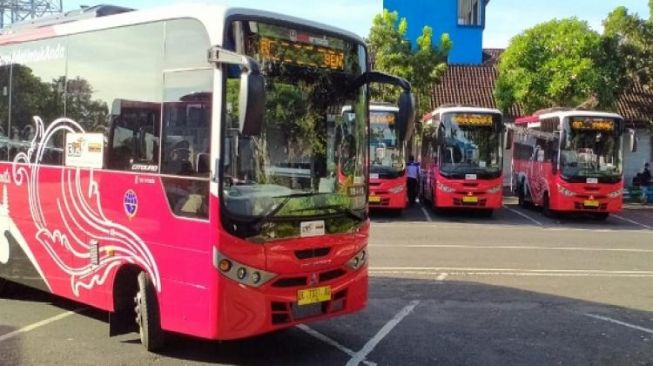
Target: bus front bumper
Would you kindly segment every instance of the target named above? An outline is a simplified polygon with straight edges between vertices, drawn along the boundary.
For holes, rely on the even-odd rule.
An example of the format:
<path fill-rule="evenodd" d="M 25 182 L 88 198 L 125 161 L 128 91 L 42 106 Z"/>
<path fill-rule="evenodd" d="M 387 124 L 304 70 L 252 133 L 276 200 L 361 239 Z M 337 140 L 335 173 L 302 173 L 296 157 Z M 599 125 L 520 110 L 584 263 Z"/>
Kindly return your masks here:
<path fill-rule="evenodd" d="M 221 276 L 218 283 L 219 289 L 219 311 L 217 329 L 217 339 L 225 340 L 245 338 L 258 335 L 304 323 L 326 319 L 332 317 L 360 311 L 366 306 L 368 289 L 368 275 L 367 262 L 361 268 L 348 271 L 340 278 L 311 286 L 292 286 L 292 281 L 285 282 L 284 287 L 279 287 L 280 283 L 274 279 L 260 288 L 252 288 Z M 298 290 L 326 287 L 330 287 L 331 300 L 305 305 L 298 305 Z M 291 275 L 293 278 L 310 277 L 314 273 L 299 273 Z"/>

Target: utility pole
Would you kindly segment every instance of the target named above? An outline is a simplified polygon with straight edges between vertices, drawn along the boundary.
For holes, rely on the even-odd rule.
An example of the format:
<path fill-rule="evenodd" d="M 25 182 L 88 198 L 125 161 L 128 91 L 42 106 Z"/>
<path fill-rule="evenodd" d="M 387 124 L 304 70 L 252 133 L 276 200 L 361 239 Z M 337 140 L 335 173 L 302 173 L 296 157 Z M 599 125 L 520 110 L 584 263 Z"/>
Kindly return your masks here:
<path fill-rule="evenodd" d="M 37 18 L 53 14 L 62 13 L 63 9 L 63 0 L 0 0 L 0 29 L 15 23 Z"/>

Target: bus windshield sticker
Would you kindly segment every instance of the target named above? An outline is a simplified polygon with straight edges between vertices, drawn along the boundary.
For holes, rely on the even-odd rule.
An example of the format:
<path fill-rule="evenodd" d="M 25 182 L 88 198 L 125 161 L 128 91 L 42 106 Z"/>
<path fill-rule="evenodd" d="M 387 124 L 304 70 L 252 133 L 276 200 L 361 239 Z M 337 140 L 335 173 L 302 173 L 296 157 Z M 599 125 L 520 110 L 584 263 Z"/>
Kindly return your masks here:
<path fill-rule="evenodd" d="M 318 220 L 316 221 L 311 221 L 301 222 L 300 227 L 300 233 L 301 237 L 308 237 L 321 236 L 325 235 L 325 224 L 324 220 Z"/>
<path fill-rule="evenodd" d="M 103 166 L 104 150 L 104 135 L 101 133 L 66 133 L 65 165 L 70 167 L 85 168 L 92 168 L 101 169 Z"/>

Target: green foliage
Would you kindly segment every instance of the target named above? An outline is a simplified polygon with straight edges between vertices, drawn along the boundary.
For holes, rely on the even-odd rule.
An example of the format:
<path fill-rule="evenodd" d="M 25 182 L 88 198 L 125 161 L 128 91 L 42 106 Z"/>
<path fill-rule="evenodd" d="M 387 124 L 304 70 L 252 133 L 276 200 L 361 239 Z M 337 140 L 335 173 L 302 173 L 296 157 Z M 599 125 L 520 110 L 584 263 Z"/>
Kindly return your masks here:
<path fill-rule="evenodd" d="M 620 81 L 626 90 L 634 84 L 638 84 L 647 89 L 653 89 L 653 0 L 649 0 L 650 15 L 648 19 L 641 18 L 636 14 L 630 13 L 626 7 L 621 6 L 612 11 L 604 21 L 604 37 L 611 46 L 613 60 L 619 63 L 619 72 L 622 77 Z M 653 132 L 653 116 L 649 116 L 650 123 L 649 127 Z"/>
<path fill-rule="evenodd" d="M 433 45 L 433 30 L 429 27 L 424 27 L 422 34 L 417 40 L 414 48 L 406 38 L 408 24 L 405 18 L 399 18 L 399 14 L 384 9 L 382 13 L 374 16 L 373 23 L 368 39 L 368 43 L 375 69 L 404 78 L 411 82 L 417 101 L 417 115 L 420 116 L 431 109 L 430 101 L 431 89 L 432 84 L 438 81 L 446 70 L 446 56 L 452 47 L 452 41 L 446 33 L 442 35 L 438 46 Z M 399 91 L 385 86 L 372 86 L 372 99 L 393 103 L 396 103 Z"/>
<path fill-rule="evenodd" d="M 601 109 L 612 109 L 620 88 L 620 79 L 618 73 L 620 65 L 609 53 L 614 44 L 590 29 L 587 23 L 574 18 L 554 20 L 536 26 L 513 38 L 501 60 L 495 94 L 499 107 L 505 111 L 518 102 L 528 114 L 540 108 L 555 106 L 565 106 L 574 107 L 593 98 Z"/>

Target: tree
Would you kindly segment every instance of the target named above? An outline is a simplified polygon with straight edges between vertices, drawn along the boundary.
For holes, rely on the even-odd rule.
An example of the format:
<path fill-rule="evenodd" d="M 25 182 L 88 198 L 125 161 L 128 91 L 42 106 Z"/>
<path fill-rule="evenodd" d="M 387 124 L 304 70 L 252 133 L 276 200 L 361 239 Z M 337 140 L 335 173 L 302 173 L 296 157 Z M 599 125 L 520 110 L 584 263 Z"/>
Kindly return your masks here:
<path fill-rule="evenodd" d="M 609 51 L 615 47 L 614 43 L 602 38 L 597 32 L 592 31 L 586 22 L 574 18 L 555 20 L 540 24 L 513 38 L 501 59 L 495 93 L 495 97 L 500 108 L 505 111 L 516 103 L 520 104 L 528 114 L 542 108 L 554 106 L 575 107 L 590 99 L 595 100 L 596 107 L 604 109 L 612 109 L 622 86 L 619 71 L 621 67 L 620 61 L 610 56 Z"/>
<path fill-rule="evenodd" d="M 446 70 L 446 56 L 452 47 L 452 43 L 447 33 L 442 35 L 438 46 L 433 45 L 433 30 L 429 27 L 424 27 L 422 34 L 417 40 L 415 49 L 406 38 L 408 24 L 405 18 L 399 18 L 399 13 L 386 10 L 374 17 L 368 40 L 369 49 L 372 56 L 375 69 L 404 78 L 411 82 L 417 101 L 417 115 L 419 116 L 431 110 L 430 99 L 432 83 L 436 83 Z M 372 90 L 372 98 L 377 100 L 396 103 L 399 91 L 382 86 L 374 86 Z"/>
<path fill-rule="evenodd" d="M 622 78 L 621 82 L 626 91 L 634 86 L 639 85 L 648 90 L 653 90 L 653 0 L 649 0 L 649 19 L 640 18 L 637 14 L 629 13 L 628 9 L 622 6 L 618 7 L 610 13 L 603 23 L 604 27 L 604 38 L 613 45 L 613 57 L 620 62 Z M 653 116 L 649 116 L 649 129 L 653 130 Z"/>

